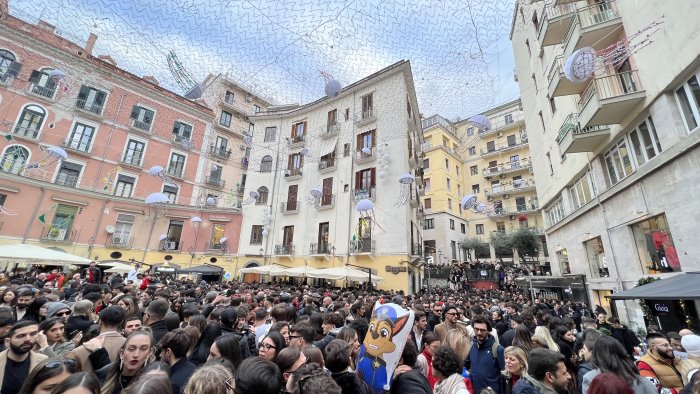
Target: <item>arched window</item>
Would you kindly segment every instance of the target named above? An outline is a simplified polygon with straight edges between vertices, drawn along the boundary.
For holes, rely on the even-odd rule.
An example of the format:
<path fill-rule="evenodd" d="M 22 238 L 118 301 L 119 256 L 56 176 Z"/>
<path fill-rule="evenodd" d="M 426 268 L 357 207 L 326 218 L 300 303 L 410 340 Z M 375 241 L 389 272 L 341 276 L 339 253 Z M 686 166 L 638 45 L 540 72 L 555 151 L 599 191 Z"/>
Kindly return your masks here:
<path fill-rule="evenodd" d="M 14 130 L 14 133 L 26 137 L 33 138 L 37 138 L 47 112 L 42 108 L 36 105 L 28 105 L 23 110 L 19 120 Z"/>
<path fill-rule="evenodd" d="M 27 162 L 29 155 L 29 151 L 25 148 L 21 146 L 17 145 L 13 145 L 8 147 L 5 151 L 0 162 L 0 171 L 7 172 L 15 174 L 19 174 Z"/>
<path fill-rule="evenodd" d="M 268 196 L 268 190 L 265 186 L 261 186 L 263 187 L 258 188 L 259 197 L 256 201 L 256 205 L 265 205 L 267 204 Z"/>
<path fill-rule="evenodd" d="M 3 76 L 9 71 L 11 65 L 16 61 L 16 57 L 10 52 L 6 50 L 2 49 L 0 52 L 0 75 Z"/>
<path fill-rule="evenodd" d="M 273 161 L 271 155 L 267 155 L 262 158 L 260 168 L 260 172 L 271 172 L 272 168 L 272 165 Z"/>

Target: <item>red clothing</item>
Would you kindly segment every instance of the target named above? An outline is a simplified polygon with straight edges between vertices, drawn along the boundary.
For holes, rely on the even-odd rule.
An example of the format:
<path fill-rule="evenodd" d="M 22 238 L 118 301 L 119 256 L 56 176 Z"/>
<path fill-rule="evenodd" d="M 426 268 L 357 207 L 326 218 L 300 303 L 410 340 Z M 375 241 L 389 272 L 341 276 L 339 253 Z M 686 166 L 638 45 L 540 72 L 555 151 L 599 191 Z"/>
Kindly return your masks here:
<path fill-rule="evenodd" d="M 431 389 L 434 389 L 434 387 L 438 380 L 433 376 L 432 369 L 432 354 L 429 353 L 427 349 L 423 350 L 423 354 L 426 359 L 428 367 L 428 374 L 427 378 L 430 385 Z"/>
<path fill-rule="evenodd" d="M 149 284 L 149 279 L 148 277 L 144 277 L 141 282 L 140 289 L 141 290 L 146 290 Z"/>

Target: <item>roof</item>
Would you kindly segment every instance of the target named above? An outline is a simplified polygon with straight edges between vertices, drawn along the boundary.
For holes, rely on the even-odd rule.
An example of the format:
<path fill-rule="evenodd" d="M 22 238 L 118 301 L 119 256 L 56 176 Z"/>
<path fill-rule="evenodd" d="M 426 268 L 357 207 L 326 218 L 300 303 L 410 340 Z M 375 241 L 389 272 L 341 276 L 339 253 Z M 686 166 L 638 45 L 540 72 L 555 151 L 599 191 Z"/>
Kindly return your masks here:
<path fill-rule="evenodd" d="M 616 293 L 610 296 L 613 299 L 640 299 L 663 300 L 696 300 L 700 299 L 700 272 L 688 272 L 690 273 L 681 274 L 665 279 L 660 280 Z"/>

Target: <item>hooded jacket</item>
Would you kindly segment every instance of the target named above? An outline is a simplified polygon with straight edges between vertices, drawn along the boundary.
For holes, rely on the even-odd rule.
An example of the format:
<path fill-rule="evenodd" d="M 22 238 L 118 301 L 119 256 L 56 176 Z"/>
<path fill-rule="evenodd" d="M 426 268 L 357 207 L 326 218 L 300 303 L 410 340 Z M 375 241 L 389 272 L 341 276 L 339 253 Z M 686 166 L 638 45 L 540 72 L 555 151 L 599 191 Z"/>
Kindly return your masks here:
<path fill-rule="evenodd" d="M 472 346 L 465 362 L 465 367 L 469 370 L 472 377 L 474 392 L 478 393 L 485 388 L 490 387 L 498 393 L 502 392 L 501 385 L 501 372 L 505 367 L 504 348 L 498 344 L 496 358 L 492 353 L 492 349 L 496 339 L 490 335 L 483 343 L 479 343 L 475 337 Z"/>

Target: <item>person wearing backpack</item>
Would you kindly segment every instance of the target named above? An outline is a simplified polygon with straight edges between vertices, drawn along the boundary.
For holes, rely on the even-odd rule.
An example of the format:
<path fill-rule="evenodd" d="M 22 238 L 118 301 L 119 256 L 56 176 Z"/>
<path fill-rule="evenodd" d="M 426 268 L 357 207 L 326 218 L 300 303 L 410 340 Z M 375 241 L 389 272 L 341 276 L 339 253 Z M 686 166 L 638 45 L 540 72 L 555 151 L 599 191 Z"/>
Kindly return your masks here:
<path fill-rule="evenodd" d="M 497 393 L 502 393 L 501 382 L 501 371 L 505 369 L 505 363 L 504 348 L 502 348 L 491 334 L 492 327 L 490 321 L 481 316 L 477 316 L 472 319 L 472 326 L 474 330 L 474 337 L 472 346 L 468 355 L 465 361 L 465 367 L 469 370 L 472 381 L 474 393 L 480 393 L 483 389 L 490 388 Z"/>

